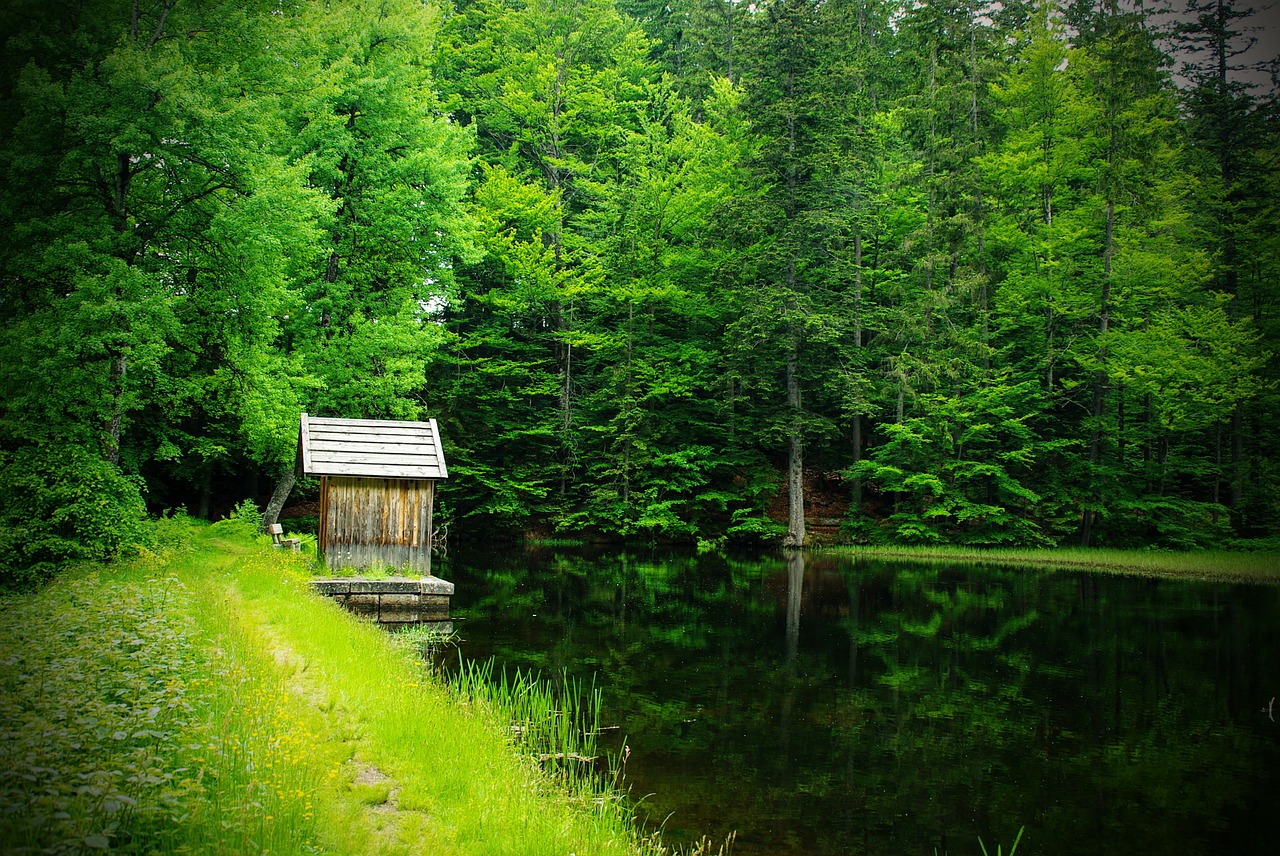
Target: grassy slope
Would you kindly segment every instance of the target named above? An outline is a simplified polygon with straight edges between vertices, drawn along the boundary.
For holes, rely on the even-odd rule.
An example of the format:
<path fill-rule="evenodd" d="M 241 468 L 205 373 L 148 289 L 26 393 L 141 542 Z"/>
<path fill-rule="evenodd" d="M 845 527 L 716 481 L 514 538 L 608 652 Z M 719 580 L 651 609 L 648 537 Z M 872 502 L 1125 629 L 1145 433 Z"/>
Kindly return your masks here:
<path fill-rule="evenodd" d="M 504 739 L 493 717 L 456 697 L 425 677 L 423 669 L 389 645 L 385 631 L 353 619 L 334 604 L 301 591 L 306 585 L 299 578 L 235 573 L 233 590 L 242 603 L 241 619 L 257 627 L 289 677 L 290 692 L 303 705 L 315 711 L 321 724 L 353 759 L 336 778 L 364 782 L 352 792 L 377 800 L 384 792 L 394 800 L 356 814 L 356 825 L 349 827 L 351 805 L 335 806 L 348 815 L 329 825 L 355 839 L 336 842 L 344 852 L 413 850 L 427 837 L 434 853 L 540 854 L 632 852 L 614 816 L 591 813 L 570 804 Z M 219 548 L 233 554 L 237 545 L 222 543 Z"/>
<path fill-rule="evenodd" d="M 569 797 L 509 743 L 495 714 L 437 684 L 381 631 L 309 592 L 297 557 L 264 548 L 233 528 L 169 523 L 184 530 L 187 547 L 108 568 L 80 568 L 34 595 L 4 597 L 0 646 L 0 850 L 17 853 L 24 844 L 78 853 L 107 846 L 122 852 L 291 852 L 493 854 L 633 853 L 637 849 L 631 830 L 612 806 Z"/>
<path fill-rule="evenodd" d="M 1234 582 L 1280 583 L 1280 553 L 1199 552 L 1179 553 L 1171 552 L 1095 549 L 981 549 L 959 547 L 831 547 L 829 551 L 868 558 L 899 558 L 908 560 L 1034 566 L 1107 573 L 1115 573 Z"/>

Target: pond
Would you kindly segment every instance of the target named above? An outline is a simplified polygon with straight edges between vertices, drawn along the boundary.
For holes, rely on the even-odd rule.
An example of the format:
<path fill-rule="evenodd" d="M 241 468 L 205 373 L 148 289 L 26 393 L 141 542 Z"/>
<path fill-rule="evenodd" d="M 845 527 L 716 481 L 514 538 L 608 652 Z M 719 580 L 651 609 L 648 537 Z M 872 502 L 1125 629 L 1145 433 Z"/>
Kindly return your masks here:
<path fill-rule="evenodd" d="M 537 550 L 509 555 L 454 554 L 440 573 L 458 586 L 452 605 L 461 642 L 451 656 L 591 680 L 602 690 L 604 725 L 617 725 L 614 752 L 626 741 L 625 781 L 644 821 L 673 845 L 736 834 L 734 854 L 973 854 L 1011 844 L 1020 826 L 1026 829 L 1019 853 L 1276 853 L 1280 839 L 1280 587 L 1198 583 L 1015 568 L 867 561 L 826 553 L 746 559 Z"/>

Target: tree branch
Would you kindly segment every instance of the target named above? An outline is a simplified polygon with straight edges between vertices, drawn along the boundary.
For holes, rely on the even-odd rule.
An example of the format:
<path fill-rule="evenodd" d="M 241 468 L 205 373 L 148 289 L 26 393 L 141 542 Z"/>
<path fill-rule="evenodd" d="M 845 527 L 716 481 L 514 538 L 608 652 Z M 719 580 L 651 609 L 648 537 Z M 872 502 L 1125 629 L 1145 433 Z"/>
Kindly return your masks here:
<path fill-rule="evenodd" d="M 177 3 L 177 0 L 166 0 L 166 1 L 155 29 L 145 48 L 149 49 L 155 45 L 162 36 L 167 17 Z"/>

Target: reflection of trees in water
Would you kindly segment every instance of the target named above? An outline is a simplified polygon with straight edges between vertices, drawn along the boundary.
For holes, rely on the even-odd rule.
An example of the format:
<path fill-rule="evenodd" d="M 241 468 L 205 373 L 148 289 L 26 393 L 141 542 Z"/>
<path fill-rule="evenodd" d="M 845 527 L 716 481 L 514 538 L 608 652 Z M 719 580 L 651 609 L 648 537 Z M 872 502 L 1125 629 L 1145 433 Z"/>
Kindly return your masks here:
<path fill-rule="evenodd" d="M 785 551 L 787 572 L 785 634 L 785 653 L 783 662 L 780 707 L 778 720 L 779 748 L 778 756 L 781 766 L 786 767 L 790 756 L 791 721 L 796 699 L 797 683 L 796 678 L 800 620 L 802 603 L 805 566 L 805 553 L 799 549 L 789 549 Z"/>
<path fill-rule="evenodd" d="M 859 845 L 869 852 L 972 851 L 976 835 L 1007 842 L 1020 824 L 1041 853 L 1121 849 L 1194 852 L 1209 834 L 1253 852 L 1261 810 L 1276 785 L 1276 747 L 1247 726 L 1246 693 L 1276 679 L 1277 630 L 1265 622 L 1276 613 L 1276 589 L 1250 591 L 1071 574 L 853 562 L 827 555 L 796 555 L 734 562 L 717 557 L 558 556 L 554 563 L 487 570 L 477 582 L 490 592 L 473 606 L 509 629 L 487 648 L 517 665 L 599 673 L 607 710 L 635 750 L 627 770 L 648 814 L 675 836 L 742 830 L 735 852 L 844 852 Z"/>
<path fill-rule="evenodd" d="M 857 795 L 859 815 L 847 818 L 851 826 L 865 825 L 912 848 L 941 846 L 961 835 L 971 842 L 973 834 L 993 835 L 985 817 L 998 783 L 991 775 L 1006 751 L 1027 752 L 1029 748 L 1014 739 L 1022 700 L 1020 674 L 999 662 L 999 654 L 1010 647 L 1008 639 L 1037 620 L 1034 608 L 1012 603 L 1005 578 L 959 578 L 938 567 L 914 566 L 886 568 L 873 565 L 856 568 L 846 575 L 849 616 L 840 623 L 848 638 L 842 706 L 857 727 L 832 732 L 845 759 L 845 788 Z"/>
<path fill-rule="evenodd" d="M 790 666 L 794 665 L 799 645 L 799 628 L 805 565 L 805 558 L 802 550 L 792 549 L 787 551 L 787 557 L 786 651 L 785 662 Z"/>

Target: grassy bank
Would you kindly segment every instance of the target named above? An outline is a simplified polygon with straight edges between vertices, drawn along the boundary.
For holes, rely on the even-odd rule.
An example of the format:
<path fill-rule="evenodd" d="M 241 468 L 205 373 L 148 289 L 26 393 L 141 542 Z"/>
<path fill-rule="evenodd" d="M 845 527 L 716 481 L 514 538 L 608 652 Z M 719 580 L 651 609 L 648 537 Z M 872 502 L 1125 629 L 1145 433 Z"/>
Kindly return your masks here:
<path fill-rule="evenodd" d="M 410 650 L 309 591 L 299 557 L 263 547 L 234 524 L 209 527 L 171 520 L 163 525 L 167 548 L 112 567 L 82 567 L 35 594 L 4 597 L 0 643 L 0 851 L 79 852 L 110 848 L 121 852 L 539 854 L 661 852 L 657 842 L 639 840 L 621 805 L 551 777 L 528 752 L 516 746 L 496 705 L 433 680 Z"/>
<path fill-rule="evenodd" d="M 1236 582 L 1280 583 L 1280 553 L 1270 552 L 1171 552 L 1095 549 L 1002 549 L 949 547 L 830 547 L 823 550 L 870 559 L 892 558 L 918 561 L 984 564 L 1021 565 L 1097 572 Z"/>

